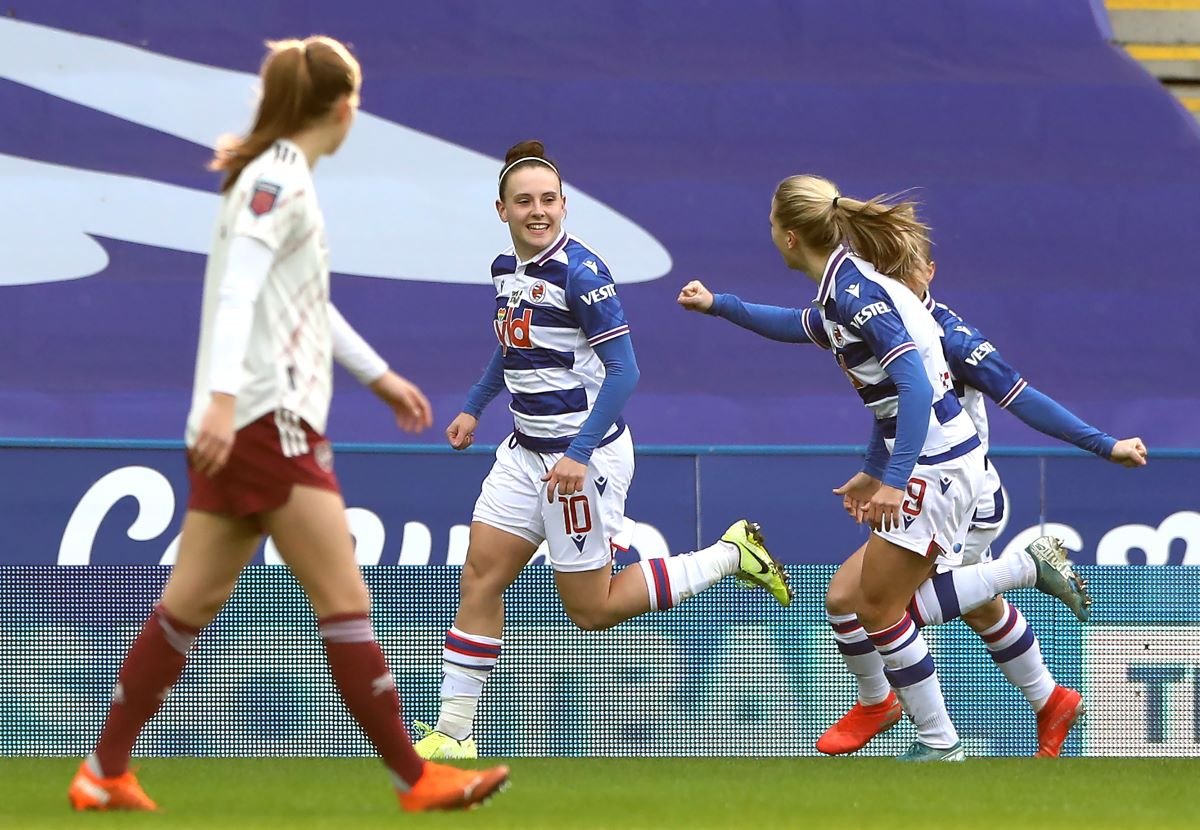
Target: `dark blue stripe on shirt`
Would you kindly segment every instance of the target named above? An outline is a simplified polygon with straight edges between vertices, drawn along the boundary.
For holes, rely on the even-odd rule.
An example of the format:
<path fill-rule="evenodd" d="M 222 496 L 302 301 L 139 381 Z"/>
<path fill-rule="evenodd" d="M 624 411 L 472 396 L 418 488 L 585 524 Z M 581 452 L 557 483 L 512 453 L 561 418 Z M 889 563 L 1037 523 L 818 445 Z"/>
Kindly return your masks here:
<path fill-rule="evenodd" d="M 492 278 L 504 275 L 513 274 L 516 268 L 516 260 L 515 256 L 509 255 L 501 255 L 496 257 L 491 267 Z"/>
<path fill-rule="evenodd" d="M 886 378 L 879 383 L 865 386 L 857 390 L 865 404 L 872 404 L 888 398 L 896 397 L 897 393 L 897 387 L 891 378 Z"/>
<path fill-rule="evenodd" d="M 566 352 L 543 348 L 536 348 L 524 349 L 510 348 L 504 356 L 504 370 L 522 370 L 552 368 L 561 368 L 570 369 L 574 367 L 575 356 L 574 352 Z"/>
<path fill-rule="evenodd" d="M 838 348 L 838 354 L 842 356 L 848 368 L 854 368 L 868 361 L 874 356 L 869 346 L 865 342 L 849 343 L 843 348 Z"/>
<path fill-rule="evenodd" d="M 529 263 L 525 269 L 525 275 L 530 278 L 543 280 L 560 288 L 565 288 L 569 274 L 568 265 L 555 259 L 551 259 L 543 265 L 535 263 Z"/>
<path fill-rule="evenodd" d="M 588 407 L 586 391 L 582 387 L 574 389 L 550 391 L 537 393 L 513 393 L 512 398 L 512 408 L 515 412 L 532 416 L 544 416 L 587 411 Z"/>
<path fill-rule="evenodd" d="M 933 410 L 940 424 L 947 423 L 962 411 L 961 403 L 952 389 L 933 405 Z M 894 438 L 896 433 L 896 421 L 895 416 L 879 420 L 879 426 L 885 438 Z"/>
<path fill-rule="evenodd" d="M 579 324 L 571 314 L 567 311 L 554 308 L 539 307 L 535 306 L 532 310 L 531 325 L 550 328 L 562 328 L 575 329 L 579 328 Z"/>

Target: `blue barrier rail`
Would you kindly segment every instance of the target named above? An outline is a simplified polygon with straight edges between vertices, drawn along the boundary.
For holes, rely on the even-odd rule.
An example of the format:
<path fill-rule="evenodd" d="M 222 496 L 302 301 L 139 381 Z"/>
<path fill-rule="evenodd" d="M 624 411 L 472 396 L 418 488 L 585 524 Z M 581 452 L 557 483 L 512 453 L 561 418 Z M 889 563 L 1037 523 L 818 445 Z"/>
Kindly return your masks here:
<path fill-rule="evenodd" d="M 650 444 L 636 446 L 637 454 L 651 456 L 793 456 L 802 457 L 860 455 L 865 452 L 865 445 L 778 445 L 756 444 L 722 445 L 661 445 Z M 168 450 L 183 450 L 184 441 L 176 439 L 84 439 L 39 437 L 35 438 L 0 438 L 0 449 L 8 448 Z M 490 454 L 495 452 L 497 444 L 480 444 L 463 451 L 457 451 L 444 444 L 418 444 L 335 442 L 335 448 L 342 453 L 420 454 Z M 1087 453 L 1072 447 L 994 446 L 988 450 L 991 457 L 1090 457 Z M 1149 457 L 1157 459 L 1200 459 L 1200 448 L 1168 448 L 1150 450 Z"/>

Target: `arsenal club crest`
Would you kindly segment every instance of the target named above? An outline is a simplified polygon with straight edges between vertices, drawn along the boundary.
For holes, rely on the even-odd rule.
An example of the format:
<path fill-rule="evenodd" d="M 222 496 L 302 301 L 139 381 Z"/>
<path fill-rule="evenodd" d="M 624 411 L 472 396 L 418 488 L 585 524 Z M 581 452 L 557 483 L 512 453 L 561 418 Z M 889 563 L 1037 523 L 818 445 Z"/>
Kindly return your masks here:
<path fill-rule="evenodd" d="M 262 181 L 257 181 L 252 192 L 249 204 L 251 211 L 257 216 L 261 216 L 271 211 L 275 204 L 281 189 L 279 186 Z"/>

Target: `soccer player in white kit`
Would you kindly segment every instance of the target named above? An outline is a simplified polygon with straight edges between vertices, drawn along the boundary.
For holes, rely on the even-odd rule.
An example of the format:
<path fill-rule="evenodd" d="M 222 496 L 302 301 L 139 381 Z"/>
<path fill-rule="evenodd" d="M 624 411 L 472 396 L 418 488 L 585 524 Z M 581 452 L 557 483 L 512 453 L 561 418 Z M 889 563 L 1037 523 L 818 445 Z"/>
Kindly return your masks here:
<path fill-rule="evenodd" d="M 458 612 L 444 644 L 441 707 L 436 727 L 416 724 L 424 734 L 416 748 L 425 757 L 476 758 L 473 722 L 486 679 L 501 654 L 504 613 L 502 595 L 545 539 L 561 600 L 570 619 L 584 630 L 601 630 L 646 612 L 670 608 L 730 575 L 764 588 L 785 606 L 792 598 L 784 575 L 765 548 L 756 525 L 739 520 L 713 546 L 683 555 L 643 561 L 612 575 L 613 550 L 624 545 L 624 501 L 634 473 L 633 443 L 621 413 L 639 375 L 624 310 L 606 263 L 593 249 L 561 228 L 567 209 L 558 170 L 537 141 L 519 143 L 509 150 L 498 181 L 497 213 L 508 226 L 513 246 L 494 259 L 491 272 L 497 302 L 492 327 L 499 343 L 483 376 L 470 392 L 465 408 L 447 428 L 448 441 L 456 450 L 470 446 L 482 410 L 505 388 L 510 392 L 514 431 L 500 446 L 474 509 Z"/>
<path fill-rule="evenodd" d="M 958 564 L 984 478 L 984 452 L 978 435 L 954 393 L 940 342 L 940 329 L 910 289 L 885 274 L 910 271 L 927 247 L 927 229 L 916 218 L 912 203 L 890 204 L 880 198 L 867 202 L 841 197 L 833 183 L 817 176 L 793 176 L 779 184 L 771 208 L 772 238 L 787 264 L 818 280 L 818 293 L 812 309 L 774 309 L 770 316 L 794 333 L 776 339 L 832 344 L 838 363 L 876 420 L 864 475 L 843 494 L 874 531 L 865 548 L 856 599 L 856 627 L 864 636 L 862 647 L 883 661 L 886 676 L 917 727 L 917 741 L 901 757 L 904 761 L 961 760 L 965 755 L 945 709 L 932 658 L 906 607 L 915 591 L 927 579 L 934 563 Z M 988 576 L 999 592 L 1014 587 L 1037 587 L 1083 608 L 1086 599 L 1059 550 L 1045 549 L 994 566 Z M 691 283 L 680 293 L 679 304 L 696 311 L 710 311 L 714 298 L 700 283 Z"/>
<path fill-rule="evenodd" d="M 935 267 L 926 250 L 920 268 L 902 280 L 924 303 L 942 330 L 943 351 L 952 375 L 955 392 L 987 449 L 989 431 L 984 395 L 1038 430 L 1129 468 L 1145 465 L 1147 452 L 1139 437 L 1117 440 L 1086 424 L 1034 388 L 1000 356 L 990 342 L 946 306 L 934 303 L 928 289 Z M 1032 630 L 1019 611 L 1002 597 L 991 597 L 986 581 L 968 579 L 956 585 L 954 577 L 945 572 L 923 583 L 908 609 L 919 626 L 950 621 L 959 616 L 982 637 L 990 654 L 1007 679 L 1024 694 L 1037 714 L 1038 756 L 1057 758 L 1070 728 L 1083 711 L 1079 692 L 1054 684 Z M 842 658 L 858 682 L 858 699 L 850 711 L 819 738 L 817 748 L 828 755 L 853 753 L 898 722 L 902 709 L 886 678 L 883 665 L 854 613 L 863 551 L 861 547 L 838 569 L 826 593 L 826 612 Z M 824 349 L 832 348 L 817 320 L 815 306 L 802 309 L 744 302 L 732 294 L 713 294 L 701 281 L 688 282 L 677 301 L 687 309 L 722 317 L 772 340 L 789 343 L 814 343 Z M 991 561 L 990 546 L 1005 517 L 1005 498 L 995 463 L 986 459 L 983 492 L 972 517 L 963 552 L 963 566 Z"/>
<path fill-rule="evenodd" d="M 314 609 L 332 675 L 344 702 L 387 766 L 403 810 L 464 809 L 490 796 L 507 781 L 507 768 L 466 771 L 426 762 L 415 753 L 403 724 L 398 694 L 369 620 L 370 597 L 358 569 L 325 430 L 332 388 L 332 359 L 337 359 L 392 408 L 401 427 L 415 432 L 431 425 L 430 405 L 419 389 L 399 376 L 358 336 L 330 303 L 328 252 L 311 170 L 320 157 L 335 152 L 350 129 L 359 102 L 360 65 L 342 44 L 327 37 L 271 42 L 261 70 L 262 96 L 253 128 L 246 137 L 225 139 L 211 166 L 224 173 L 223 199 L 206 272 L 193 404 L 187 426 L 190 495 L 176 560 L 161 599 L 125 658 L 100 740 L 72 780 L 68 795 L 75 810 L 156 810 L 127 765 L 133 743 L 182 673 L 187 652 L 201 629 L 216 616 L 266 532 L 302 585 Z"/>

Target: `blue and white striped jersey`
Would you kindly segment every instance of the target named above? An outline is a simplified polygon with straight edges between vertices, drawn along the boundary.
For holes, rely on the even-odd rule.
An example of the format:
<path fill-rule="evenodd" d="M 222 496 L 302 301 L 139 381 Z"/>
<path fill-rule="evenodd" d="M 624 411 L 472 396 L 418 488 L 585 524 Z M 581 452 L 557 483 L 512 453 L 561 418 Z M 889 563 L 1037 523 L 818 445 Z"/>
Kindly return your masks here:
<path fill-rule="evenodd" d="M 985 451 L 989 449 L 989 423 L 984 398 L 989 397 L 1005 408 L 1017 397 L 1027 384 L 1017 371 L 1006 362 L 995 348 L 978 330 L 971 327 L 947 305 L 936 303 L 928 292 L 923 303 L 942 329 L 943 350 L 951 373 L 954 390 L 967 414 L 971 418 Z M 994 464 L 989 462 L 986 466 L 983 490 L 972 522 L 979 527 L 993 526 L 1002 521 L 1005 514 L 1006 504 L 1000 478 Z"/>
<path fill-rule="evenodd" d="M 942 329 L 943 349 L 952 377 L 953 387 L 964 409 L 974 424 L 986 451 L 988 445 L 989 425 L 983 396 L 989 397 L 1003 408 L 1007 407 L 1027 385 L 1019 373 L 1007 363 L 991 343 L 978 330 L 971 327 L 955 312 L 946 305 L 935 302 L 930 294 L 926 294 L 924 304 Z"/>
<path fill-rule="evenodd" d="M 513 247 L 496 256 L 491 269 L 497 301 L 494 329 L 503 353 L 504 380 L 513 400 L 510 405 L 516 431 L 531 440 L 524 443 L 545 451 L 562 451 L 585 423 L 607 371 L 592 347 L 628 333 L 630 329 L 613 280 L 603 259 L 580 240 L 564 231 L 555 242 L 526 262 L 517 260 Z M 624 428 L 620 419 L 609 431 L 609 435 Z"/>
<path fill-rule="evenodd" d="M 903 283 L 878 273 L 870 263 L 856 256 L 843 244 L 831 254 L 821 278 L 815 304 L 824 332 L 817 332 L 811 312 L 802 317 L 806 330 L 817 344 L 832 349 L 839 364 L 866 405 L 880 424 L 890 452 L 894 445 L 898 399 L 897 388 L 885 370 L 889 363 L 904 352 L 917 350 L 934 393 L 926 439 L 922 451 L 922 457 L 938 456 L 974 438 L 975 430 L 953 390 L 952 379 L 942 350 L 942 330 L 921 302 Z"/>

